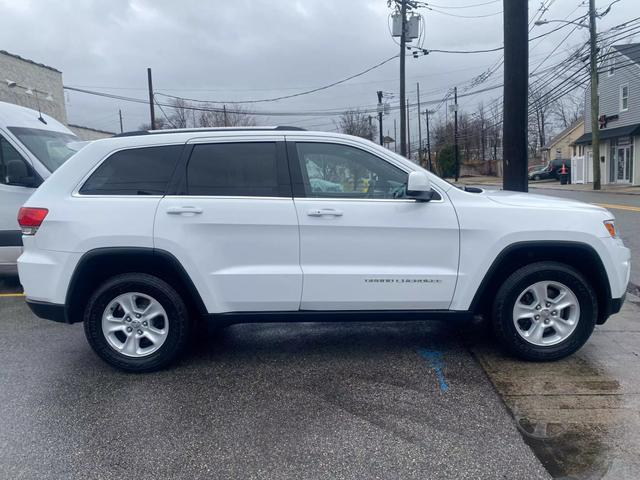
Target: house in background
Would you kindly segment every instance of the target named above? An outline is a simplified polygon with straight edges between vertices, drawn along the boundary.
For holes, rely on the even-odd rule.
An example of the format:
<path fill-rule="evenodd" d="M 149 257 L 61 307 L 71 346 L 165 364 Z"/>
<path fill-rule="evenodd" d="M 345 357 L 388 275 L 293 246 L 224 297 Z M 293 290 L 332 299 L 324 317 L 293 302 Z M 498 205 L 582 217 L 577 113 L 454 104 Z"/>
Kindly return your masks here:
<path fill-rule="evenodd" d="M 614 45 L 604 54 L 604 59 L 599 68 L 599 116 L 601 182 L 640 185 L 640 43 L 623 45 Z M 592 152 L 591 145 L 592 140 L 590 98 L 590 92 L 588 88 L 585 98 L 585 133 L 575 141 L 576 156 L 572 158 L 572 171 L 579 175 L 583 171 L 583 182 L 593 182 Z"/>
<path fill-rule="evenodd" d="M 34 110 L 39 110 L 66 125 L 82 140 L 94 140 L 100 138 L 111 137 L 115 133 L 93 129 L 86 126 L 68 125 L 62 77 L 62 72 L 54 68 L 5 51 L 0 49 L 0 101 L 30 108 Z"/>
<path fill-rule="evenodd" d="M 574 142 L 584 135 L 584 119 L 579 119 L 550 140 L 542 149 L 542 155 L 544 164 L 548 164 L 550 160 L 563 159 L 569 164 L 571 158 L 574 154 Z"/>

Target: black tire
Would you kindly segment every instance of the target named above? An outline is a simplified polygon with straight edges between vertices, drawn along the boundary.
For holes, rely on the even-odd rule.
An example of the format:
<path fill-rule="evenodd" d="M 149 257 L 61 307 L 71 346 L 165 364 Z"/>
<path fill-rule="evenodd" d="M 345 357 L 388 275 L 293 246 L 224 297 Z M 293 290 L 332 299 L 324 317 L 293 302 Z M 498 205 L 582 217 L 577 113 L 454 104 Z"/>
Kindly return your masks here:
<path fill-rule="evenodd" d="M 522 359 L 532 361 L 551 361 L 560 359 L 572 354 L 582 347 L 594 330 L 598 313 L 597 297 L 595 292 L 591 286 L 580 273 L 570 266 L 557 262 L 545 261 L 528 265 L 517 270 L 507 278 L 499 289 L 493 304 L 492 321 L 495 333 L 503 347 L 512 354 Z M 580 309 L 577 325 L 571 334 L 561 342 L 551 346 L 541 346 L 530 343 L 519 334 L 513 320 L 513 310 L 519 295 L 529 286 L 542 281 L 556 281 L 570 288 L 577 298 Z"/>
<path fill-rule="evenodd" d="M 161 279 L 151 275 L 139 273 L 128 273 L 115 276 L 106 281 L 93 293 L 86 306 L 84 314 L 84 328 L 87 339 L 92 348 L 101 358 L 114 367 L 129 372 L 149 372 L 165 368 L 179 356 L 187 344 L 192 327 L 192 323 L 189 317 L 188 311 L 182 299 L 175 289 Z M 163 344 L 155 352 L 143 357 L 130 357 L 119 352 L 109 344 L 102 330 L 102 316 L 109 303 L 120 295 L 129 292 L 138 292 L 153 297 L 165 310 L 169 327 Z"/>
<path fill-rule="evenodd" d="M 542 178 L 538 175 L 534 175 L 533 179 L 534 181 L 538 181 Z"/>

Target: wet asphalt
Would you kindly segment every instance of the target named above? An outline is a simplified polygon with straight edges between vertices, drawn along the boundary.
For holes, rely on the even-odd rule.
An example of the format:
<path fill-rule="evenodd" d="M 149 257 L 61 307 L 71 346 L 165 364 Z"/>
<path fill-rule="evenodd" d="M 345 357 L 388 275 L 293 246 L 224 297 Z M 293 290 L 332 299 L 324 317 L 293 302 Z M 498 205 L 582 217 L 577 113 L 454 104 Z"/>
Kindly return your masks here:
<path fill-rule="evenodd" d="M 99 360 L 86 343 L 81 325 L 62 325 L 34 318 L 20 298 L 0 297 L 0 478 L 22 479 L 75 478 L 151 478 L 342 479 L 479 478 L 483 479 L 550 478 L 518 431 L 512 416 L 470 350 L 469 341 L 456 328 L 429 322 L 386 323 L 238 325 L 199 336 L 185 357 L 169 370 L 147 375 L 121 374 Z"/>

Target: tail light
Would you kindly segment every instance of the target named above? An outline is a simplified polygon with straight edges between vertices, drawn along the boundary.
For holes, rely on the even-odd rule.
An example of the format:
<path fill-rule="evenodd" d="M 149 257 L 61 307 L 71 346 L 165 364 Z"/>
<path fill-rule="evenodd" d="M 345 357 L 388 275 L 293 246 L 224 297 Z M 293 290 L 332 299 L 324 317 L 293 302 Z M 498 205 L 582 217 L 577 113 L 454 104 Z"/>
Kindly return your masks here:
<path fill-rule="evenodd" d="M 35 234 L 48 213 L 48 209 L 44 208 L 39 208 L 23 207 L 19 210 L 17 219 L 22 231 L 22 235 L 35 235 Z"/>

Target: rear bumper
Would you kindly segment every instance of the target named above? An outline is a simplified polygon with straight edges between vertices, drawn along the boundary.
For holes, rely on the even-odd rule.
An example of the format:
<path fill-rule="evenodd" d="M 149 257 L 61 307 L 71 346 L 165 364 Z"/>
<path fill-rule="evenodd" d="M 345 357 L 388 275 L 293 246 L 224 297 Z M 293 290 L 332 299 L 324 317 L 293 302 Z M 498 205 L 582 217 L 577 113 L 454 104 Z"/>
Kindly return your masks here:
<path fill-rule="evenodd" d="M 62 323 L 68 323 L 65 305 L 33 300 L 27 298 L 26 303 L 34 314 L 40 318 Z"/>

